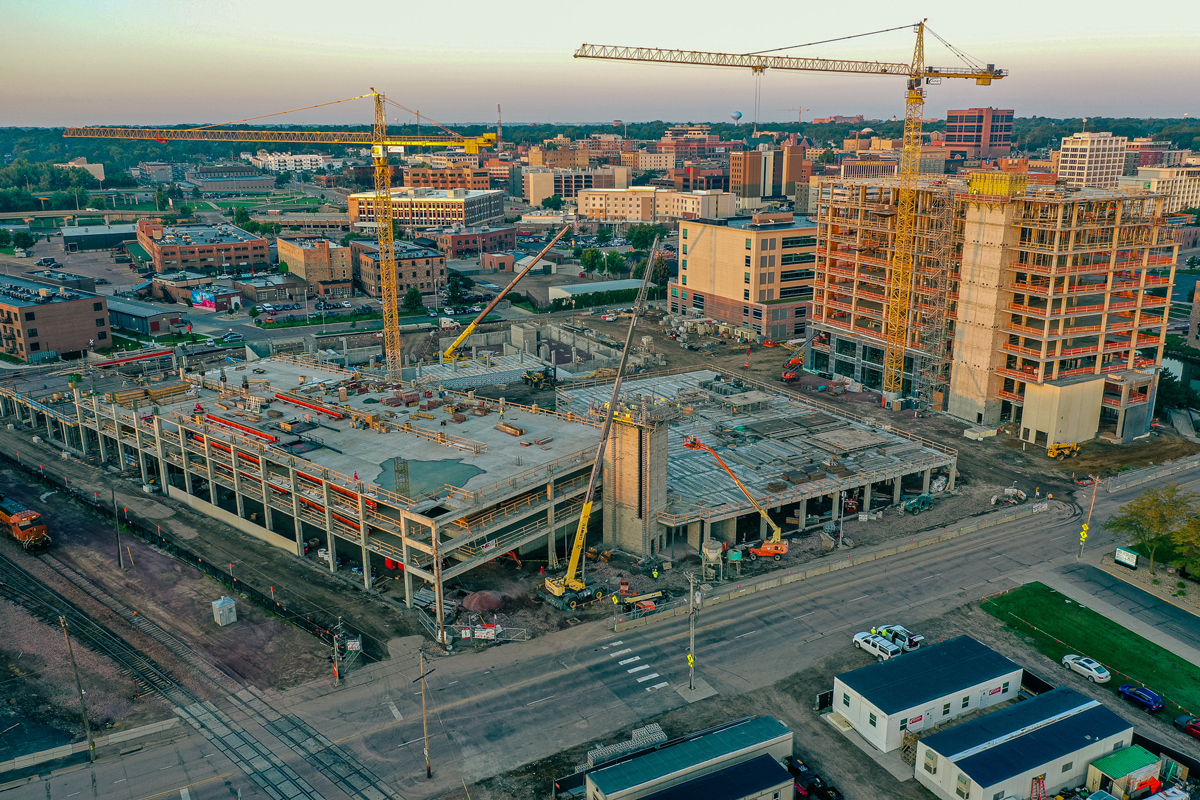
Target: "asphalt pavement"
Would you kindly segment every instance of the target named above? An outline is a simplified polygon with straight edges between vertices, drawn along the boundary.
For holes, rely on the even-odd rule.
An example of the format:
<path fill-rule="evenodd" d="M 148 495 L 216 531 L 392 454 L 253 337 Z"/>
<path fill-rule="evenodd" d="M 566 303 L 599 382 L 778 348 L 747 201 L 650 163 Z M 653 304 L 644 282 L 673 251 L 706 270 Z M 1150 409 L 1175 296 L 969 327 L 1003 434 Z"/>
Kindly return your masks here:
<path fill-rule="evenodd" d="M 589 623 L 534 640 L 435 660 L 427 680 L 433 781 L 425 780 L 418 667 L 415 653 L 361 668 L 336 690 L 326 682 L 300 687 L 270 701 L 280 713 L 297 715 L 347 750 L 409 800 L 432 796 L 616 731 L 627 731 L 645 719 L 687 704 L 679 689 L 687 687 L 688 619 L 681 617 L 617 634 L 604 622 Z M 1145 489 L 1145 485 L 1097 498 L 1087 555 L 1078 562 L 1079 507 L 1056 501 L 1039 517 L 989 528 L 942 543 L 756 593 L 702 610 L 696 628 L 697 675 L 722 694 L 736 694 L 774 682 L 846 647 L 854 632 L 892 621 L 914 625 L 983 597 L 1048 574 L 1147 622 L 1161 642 L 1194 642 L 1198 622 L 1089 566 L 1115 543 L 1101 524 L 1110 513 Z M 168 747 L 154 747 L 89 767 L 72 767 L 43 785 L 40 781 L 11 791 L 10 797 L 58 800 L 89 791 L 97 796 L 145 798 L 178 794 L 186 800 L 256 794 L 250 782 L 226 760 L 204 749 L 204 740 L 195 735 Z M 282 747 L 271 747 L 303 776 L 305 765 Z M 330 799 L 343 796 L 318 776 L 310 781 Z M 1174 481 L 1200 481 L 1200 469 L 1173 477 Z"/>

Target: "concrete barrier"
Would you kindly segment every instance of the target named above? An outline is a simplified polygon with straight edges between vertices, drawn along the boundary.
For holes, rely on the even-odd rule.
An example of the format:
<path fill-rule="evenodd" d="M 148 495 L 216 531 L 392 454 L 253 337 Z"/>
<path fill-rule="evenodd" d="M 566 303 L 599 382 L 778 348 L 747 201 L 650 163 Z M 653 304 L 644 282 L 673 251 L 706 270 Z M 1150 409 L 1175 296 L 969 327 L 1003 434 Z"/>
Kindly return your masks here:
<path fill-rule="evenodd" d="M 703 598 L 703 606 L 706 607 L 738 599 L 758 592 L 907 552 L 960 537 L 966 534 L 1029 517 L 1048 509 L 1045 504 L 1031 504 L 1011 513 L 996 512 L 976 522 L 949 530 L 944 528 L 936 534 L 835 561 L 826 561 L 818 566 L 805 569 L 791 569 L 781 574 L 771 574 L 743 583 L 726 585 L 723 590 Z M 669 608 L 662 612 L 636 617 L 621 615 L 612 618 L 613 631 L 619 632 L 645 626 L 688 613 L 688 607 Z"/>

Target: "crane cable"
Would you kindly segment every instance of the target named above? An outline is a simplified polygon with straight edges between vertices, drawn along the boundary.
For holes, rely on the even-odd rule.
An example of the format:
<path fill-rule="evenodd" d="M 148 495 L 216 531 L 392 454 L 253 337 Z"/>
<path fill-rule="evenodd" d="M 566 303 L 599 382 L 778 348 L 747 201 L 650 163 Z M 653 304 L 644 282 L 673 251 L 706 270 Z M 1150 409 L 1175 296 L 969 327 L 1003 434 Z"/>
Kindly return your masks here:
<path fill-rule="evenodd" d="M 905 29 L 913 26 L 911 24 L 865 33 L 857 34 L 801 44 L 758 51 L 742 54 L 745 55 L 759 55 L 797 48 L 812 46 L 858 38 Z"/>
<path fill-rule="evenodd" d="M 418 117 L 418 119 L 424 119 L 437 127 L 442 129 L 452 136 L 461 139 L 465 138 L 463 134 L 454 131 L 434 120 L 417 112 L 389 98 L 385 98 L 387 102 L 392 104 Z"/>
<path fill-rule="evenodd" d="M 980 63 L 975 58 L 970 56 L 960 49 L 951 44 L 946 40 L 926 25 L 926 31 L 932 35 L 948 49 L 953 53 L 968 66 L 976 70 L 982 70 Z"/>
<path fill-rule="evenodd" d="M 309 106 L 286 111 L 279 112 L 233 121 L 213 124 L 187 129 L 196 131 L 229 125 L 234 125 L 282 115 L 334 105 L 350 101 L 375 96 L 372 94 L 368 94 Z"/>

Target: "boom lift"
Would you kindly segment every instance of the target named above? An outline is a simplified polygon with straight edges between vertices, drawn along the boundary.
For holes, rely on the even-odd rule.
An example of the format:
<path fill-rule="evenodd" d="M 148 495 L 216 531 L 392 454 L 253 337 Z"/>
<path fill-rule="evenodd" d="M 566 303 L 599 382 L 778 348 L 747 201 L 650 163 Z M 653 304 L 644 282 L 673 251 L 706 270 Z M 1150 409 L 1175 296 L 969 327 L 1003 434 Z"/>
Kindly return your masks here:
<path fill-rule="evenodd" d="M 933 32 L 929 31 L 966 63 L 966 67 L 943 68 L 926 66 L 924 52 L 924 36 L 928 28 L 923 20 L 913 26 L 916 42 L 911 62 L 886 62 L 784 57 L 761 53 L 739 54 L 584 44 L 575 53 L 575 58 L 583 58 L 708 66 L 749 68 L 757 77 L 769 69 L 898 76 L 907 78 L 905 121 L 899 171 L 897 213 L 892 261 L 887 290 L 888 300 L 885 336 L 886 341 L 883 390 L 887 398 L 898 399 L 903 389 L 903 368 L 909 339 L 917 221 L 916 204 L 922 142 L 922 123 L 925 94 L 923 84 L 939 84 L 943 78 L 974 79 L 978 85 L 988 85 L 1009 73 L 990 64 L 981 66 Z"/>
<path fill-rule="evenodd" d="M 598 449 L 585 494 L 580 518 L 571 551 L 566 574 L 560 578 L 547 578 L 538 593 L 547 601 L 559 608 L 574 608 L 581 603 L 604 599 L 604 587 L 596 585 L 580 573 L 580 564 L 595 492 L 603 466 L 603 458 L 619 398 L 625 370 L 638 318 L 644 313 L 653 270 L 648 260 L 638 295 L 634 302 L 628 330 L 600 434 Z M 656 252 L 661 237 L 656 237 L 650 253 Z"/>
<path fill-rule="evenodd" d="M 715 458 L 718 463 L 729 475 L 772 530 L 771 537 L 758 546 L 748 548 L 752 560 L 762 557 L 770 557 L 777 561 L 781 560 L 782 556 L 787 554 L 789 547 L 789 542 L 782 540 L 782 529 L 771 519 L 766 511 L 714 450 L 701 442 L 697 437 L 687 436 L 683 441 L 684 448 L 690 450 L 701 450 L 707 452 Z"/>
<path fill-rule="evenodd" d="M 455 340 L 447 348 L 442 354 L 442 364 L 454 363 L 457 351 L 478 326 L 499 303 L 541 260 L 553 247 L 571 228 L 567 226 L 562 229 L 531 261 L 502 291 L 498 293 L 470 324 L 466 326 Z"/>
<path fill-rule="evenodd" d="M 374 201 L 372 212 L 376 221 L 392 219 L 391 176 L 388 158 L 391 151 L 408 146 L 459 146 L 469 153 L 478 153 L 482 147 L 496 145 L 497 135 L 490 133 L 472 137 L 462 136 L 439 124 L 449 135 L 406 137 L 390 137 L 387 132 L 385 103 L 389 102 L 407 111 L 412 111 L 394 101 L 387 101 L 384 94 L 371 89 L 370 94 L 228 123 L 235 124 L 366 98 L 374 99 L 374 123 L 371 131 L 261 130 L 221 129 L 211 125 L 185 129 L 159 128 L 71 127 L 64 130 L 64 137 L 152 140 L 162 143 L 173 141 L 286 142 L 354 145 L 366 145 L 372 148 L 374 171 Z M 377 224 L 380 268 L 380 289 L 384 326 L 383 330 L 387 372 L 392 377 L 399 379 L 402 363 L 402 339 L 400 325 L 398 285 L 392 224 Z"/>

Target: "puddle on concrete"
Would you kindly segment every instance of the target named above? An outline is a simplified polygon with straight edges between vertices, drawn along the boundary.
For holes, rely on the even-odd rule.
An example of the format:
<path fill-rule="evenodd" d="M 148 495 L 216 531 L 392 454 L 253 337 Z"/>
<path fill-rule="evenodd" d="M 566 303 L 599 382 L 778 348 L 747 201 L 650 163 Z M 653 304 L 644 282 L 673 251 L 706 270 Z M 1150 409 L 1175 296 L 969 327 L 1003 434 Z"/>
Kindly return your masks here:
<path fill-rule="evenodd" d="M 382 488 L 395 491 L 406 496 L 414 496 L 439 489 L 445 484 L 462 487 L 474 476 L 482 474 L 485 470 L 469 464 L 463 464 L 460 459 L 450 459 L 430 461 L 401 461 L 401 478 L 397 486 L 395 470 L 395 459 L 388 459 L 381 463 L 381 472 L 375 482 Z M 405 463 L 407 467 L 407 479 L 404 475 Z"/>

